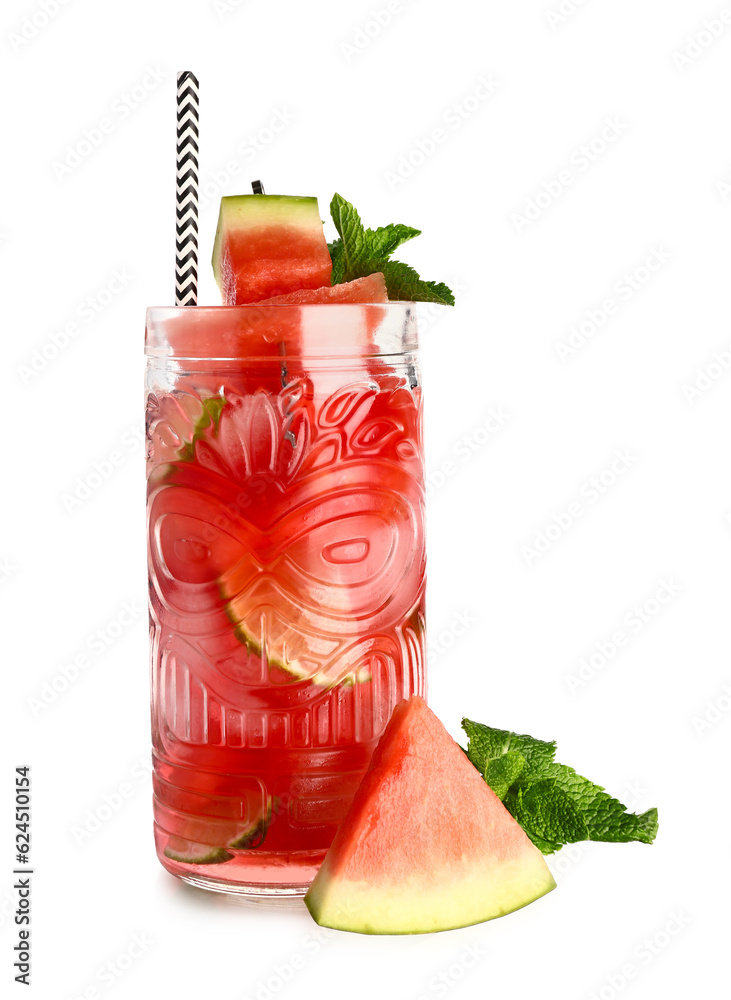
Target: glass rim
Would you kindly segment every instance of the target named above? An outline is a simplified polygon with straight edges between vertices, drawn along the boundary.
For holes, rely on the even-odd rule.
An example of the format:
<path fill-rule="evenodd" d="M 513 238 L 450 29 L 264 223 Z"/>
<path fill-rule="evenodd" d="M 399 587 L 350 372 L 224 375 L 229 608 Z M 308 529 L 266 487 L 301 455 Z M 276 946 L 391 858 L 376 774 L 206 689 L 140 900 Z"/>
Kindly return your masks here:
<path fill-rule="evenodd" d="M 394 357 L 417 353 L 419 347 L 415 303 L 399 301 L 383 303 L 253 303 L 235 306 L 153 306 L 146 309 L 145 353 L 148 358 L 179 360 L 281 361 L 283 357 L 334 359 Z"/>

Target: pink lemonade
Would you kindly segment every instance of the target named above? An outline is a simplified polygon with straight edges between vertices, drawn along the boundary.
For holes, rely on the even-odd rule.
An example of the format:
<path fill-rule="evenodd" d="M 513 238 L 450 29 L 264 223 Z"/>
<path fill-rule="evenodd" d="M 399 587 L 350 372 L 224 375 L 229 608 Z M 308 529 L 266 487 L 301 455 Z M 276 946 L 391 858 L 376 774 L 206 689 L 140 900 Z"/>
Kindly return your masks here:
<path fill-rule="evenodd" d="M 148 537 L 149 541 L 155 837 L 159 859 L 167 870 L 197 885 L 248 894 L 301 894 L 313 878 L 351 801 L 396 703 L 424 689 L 424 540 L 421 400 L 413 312 L 404 302 L 380 306 L 354 305 L 254 306 L 149 310 L 147 332 Z"/>

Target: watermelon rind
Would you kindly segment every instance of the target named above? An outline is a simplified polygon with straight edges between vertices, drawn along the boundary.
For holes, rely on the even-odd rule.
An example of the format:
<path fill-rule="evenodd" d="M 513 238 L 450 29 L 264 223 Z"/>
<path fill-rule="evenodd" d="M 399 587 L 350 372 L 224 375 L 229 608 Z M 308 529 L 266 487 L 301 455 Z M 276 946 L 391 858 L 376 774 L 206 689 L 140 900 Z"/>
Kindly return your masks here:
<path fill-rule="evenodd" d="M 415 695 L 397 706 L 375 752 L 368 771 L 304 900 L 318 925 L 362 934 L 413 934 L 455 929 L 493 919 L 524 907 L 555 888 L 555 882 L 542 855 L 420 697 Z"/>
<path fill-rule="evenodd" d="M 482 878 L 469 871 L 457 873 L 449 869 L 431 873 L 428 880 L 416 877 L 405 879 L 395 891 L 372 885 L 365 881 L 339 883 L 337 899 L 328 892 L 327 885 L 328 870 L 326 861 L 305 897 L 307 908 L 318 924 L 335 929 L 365 934 L 420 934 L 460 928 L 491 920 L 523 908 L 554 889 L 556 884 L 539 852 L 539 858 L 523 858 Z"/>

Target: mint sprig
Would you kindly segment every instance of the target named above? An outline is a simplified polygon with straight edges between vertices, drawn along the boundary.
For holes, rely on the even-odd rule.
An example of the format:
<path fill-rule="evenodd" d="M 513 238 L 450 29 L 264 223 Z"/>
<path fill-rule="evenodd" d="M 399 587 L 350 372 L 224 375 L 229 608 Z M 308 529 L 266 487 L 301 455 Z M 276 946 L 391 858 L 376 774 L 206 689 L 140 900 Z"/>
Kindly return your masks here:
<path fill-rule="evenodd" d="M 654 842 L 658 828 L 657 810 L 653 808 L 641 814 L 630 813 L 620 801 L 610 796 L 604 789 L 578 774 L 573 768 L 554 761 L 556 744 L 506 730 L 495 729 L 463 718 L 462 726 L 469 739 L 467 755 L 533 842 L 545 854 L 551 854 L 566 844 L 586 840 L 610 842 Z"/>
<path fill-rule="evenodd" d="M 336 192 L 330 205 L 331 215 L 340 237 L 328 245 L 333 264 L 331 284 L 335 285 L 380 272 L 384 274 L 389 299 L 394 300 L 433 302 L 448 305 L 454 305 L 454 295 L 445 284 L 422 280 L 416 271 L 408 265 L 391 259 L 391 254 L 402 244 L 419 235 L 421 231 L 401 224 L 393 224 L 373 230 L 364 226 L 354 206 Z"/>

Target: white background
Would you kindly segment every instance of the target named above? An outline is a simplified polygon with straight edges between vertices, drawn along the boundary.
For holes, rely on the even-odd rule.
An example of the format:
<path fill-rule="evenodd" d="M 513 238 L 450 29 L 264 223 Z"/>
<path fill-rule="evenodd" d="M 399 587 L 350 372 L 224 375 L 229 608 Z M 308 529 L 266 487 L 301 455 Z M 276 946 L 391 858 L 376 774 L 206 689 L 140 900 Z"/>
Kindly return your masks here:
<path fill-rule="evenodd" d="M 729 286 L 731 29 L 716 4 L 660 0 L 402 1 L 382 27 L 372 17 L 387 4 L 336 0 L 72 0 L 41 3 L 10 1 L 1 12 L 4 138 L 0 252 L 4 307 L 2 583 L 4 672 L 0 853 L 0 989 L 13 997 L 11 889 L 13 767 L 32 765 L 34 802 L 33 995 L 40 998 L 170 996 L 409 998 L 500 996 L 555 999 L 721 996 L 727 973 L 729 670 L 727 634 L 731 553 Z M 220 193 L 241 193 L 259 176 L 270 193 L 317 194 L 323 213 L 335 189 L 356 204 L 368 226 L 404 221 L 425 233 L 401 254 L 425 276 L 457 287 L 457 309 L 427 312 L 422 332 L 430 489 L 429 542 L 430 703 L 457 739 L 461 715 L 559 741 L 559 757 L 641 810 L 657 804 L 662 824 L 656 845 L 597 845 L 553 858 L 558 890 L 507 919 L 440 935 L 387 939 L 319 932 L 303 908 L 280 912 L 242 907 L 183 887 L 158 867 L 151 838 L 146 632 L 141 401 L 144 308 L 172 300 L 174 221 L 174 79 L 179 68 L 194 69 L 202 82 L 201 176 L 213 193 L 201 215 L 201 303 L 217 301 L 208 261 Z M 111 475 L 80 504 L 68 499 L 113 451 L 121 456 Z M 70 170 L 63 161 L 105 117 L 112 130 Z M 89 664 L 40 709 L 41 693 L 82 653 Z M 111 814 L 104 801 L 125 783 L 130 796 Z M 508 417 L 488 436 L 485 421 L 498 406 Z M 289 122 L 269 143 L 268 124 L 278 113 Z M 630 456 L 623 474 L 609 473 L 617 450 Z M 123 633 L 97 653 L 96 631 Z M 127 276 L 117 295 L 104 293 L 115 271 Z M 427 157 L 418 148 L 436 130 L 442 139 Z M 105 819 L 91 836 L 78 836 L 98 811 Z M 140 958 L 126 958 L 135 934 L 146 943 Z M 601 496 L 584 484 L 605 472 Z M 607 642 L 620 630 L 627 641 L 613 653 Z M 526 553 L 548 529 L 542 555 Z M 674 596 L 653 604 L 663 580 Z M 575 326 L 574 347 L 559 355 Z M 98 972 L 109 961 L 121 976 Z"/>

